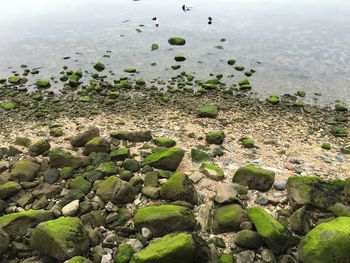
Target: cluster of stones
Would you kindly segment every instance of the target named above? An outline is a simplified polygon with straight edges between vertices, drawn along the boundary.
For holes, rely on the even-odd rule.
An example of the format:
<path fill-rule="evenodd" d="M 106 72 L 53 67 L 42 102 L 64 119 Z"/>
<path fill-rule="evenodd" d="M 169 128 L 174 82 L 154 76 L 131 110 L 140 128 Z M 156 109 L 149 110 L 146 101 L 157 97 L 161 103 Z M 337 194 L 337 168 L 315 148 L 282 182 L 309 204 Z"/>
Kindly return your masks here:
<path fill-rule="evenodd" d="M 186 153 L 172 138 L 153 138 L 150 131 L 111 132 L 109 138 L 101 136 L 98 128 L 91 128 L 69 139 L 72 150 L 51 147 L 50 142 L 43 139 L 32 143 L 26 138 L 17 138 L 16 144 L 29 148 L 20 159 L 16 159 L 7 167 L 1 167 L 0 192 L 0 257 L 11 262 L 86 262 L 147 263 L 170 262 L 199 263 L 216 262 L 223 263 L 240 262 L 348 262 L 350 255 L 350 180 L 323 180 L 318 177 L 300 176 L 291 176 L 285 185 L 275 182 L 275 171 L 248 164 L 233 172 L 232 182 L 227 182 L 227 175 L 213 160 L 213 155 L 200 148 L 191 149 L 192 162 L 199 164 L 200 177 L 177 170 Z M 247 206 L 245 200 L 249 191 L 266 192 L 273 188 L 287 193 L 290 209 L 280 209 L 276 216 L 260 206 Z M 201 209 L 203 198 L 196 188 L 196 183 L 204 176 L 218 183 L 213 207 Z M 223 131 L 211 131 L 206 134 L 207 145 L 221 145 L 225 139 Z M 235 247 L 229 252 L 220 234 L 235 233 Z M 198 116 L 211 118 L 218 108 L 209 105 L 198 110 Z M 241 138 L 242 145 L 250 149 L 255 144 L 248 138 Z M 139 156 L 133 153 L 132 146 L 142 144 Z M 215 156 L 222 156 L 224 152 L 216 151 Z"/>

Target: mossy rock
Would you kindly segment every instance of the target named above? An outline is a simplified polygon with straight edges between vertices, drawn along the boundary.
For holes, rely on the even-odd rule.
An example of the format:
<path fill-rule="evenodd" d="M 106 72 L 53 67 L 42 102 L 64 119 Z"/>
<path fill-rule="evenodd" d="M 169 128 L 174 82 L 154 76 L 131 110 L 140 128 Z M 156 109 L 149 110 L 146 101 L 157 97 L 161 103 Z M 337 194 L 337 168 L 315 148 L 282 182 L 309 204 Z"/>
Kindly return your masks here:
<path fill-rule="evenodd" d="M 7 181 L 9 182 L 1 183 L 0 186 L 0 200 L 3 199 L 3 200 L 12 196 L 18 193 L 22 188 L 22 186 L 21 185 L 17 183 L 12 181 Z"/>
<path fill-rule="evenodd" d="M 170 101 L 170 97 L 165 95 L 166 96 L 162 96 L 162 101 L 167 103 L 168 102 Z"/>
<path fill-rule="evenodd" d="M 136 84 L 140 86 L 143 86 L 147 83 L 142 79 L 138 79 L 137 81 L 136 79 Z"/>
<path fill-rule="evenodd" d="M 94 65 L 94 69 L 99 72 L 101 72 L 105 69 L 105 65 L 101 62 L 100 61 L 96 62 L 96 64 Z"/>
<path fill-rule="evenodd" d="M 85 103 L 90 102 L 91 99 L 90 96 L 84 96 L 80 98 L 81 103 L 82 102 L 87 102 Z"/>
<path fill-rule="evenodd" d="M 156 168 L 166 170 L 175 171 L 179 165 L 185 153 L 181 148 L 166 148 L 164 149 L 156 152 L 149 155 L 145 158 L 143 162 L 143 166 L 148 165 L 149 165 Z"/>
<path fill-rule="evenodd" d="M 1 229 L 0 230 L 0 255 L 3 255 L 8 251 L 10 243 L 10 239 L 7 233 Z"/>
<path fill-rule="evenodd" d="M 57 127 L 53 128 L 51 128 L 49 132 L 50 134 L 50 136 L 55 137 L 60 137 L 64 135 L 63 130 L 61 128 Z"/>
<path fill-rule="evenodd" d="M 236 235 L 235 244 L 240 247 L 254 250 L 260 248 L 263 244 L 262 240 L 258 233 L 254 231 L 250 230 L 241 230 L 243 231 L 239 231 Z"/>
<path fill-rule="evenodd" d="M 337 111 L 344 112 L 348 111 L 348 107 L 344 104 L 341 103 L 337 103 L 335 106 L 335 110 Z"/>
<path fill-rule="evenodd" d="M 25 160 L 18 161 L 15 165 L 11 172 L 11 178 L 18 181 L 23 182 L 33 181 L 35 177 L 41 169 L 40 165 L 31 161 L 24 159 Z"/>
<path fill-rule="evenodd" d="M 151 51 L 154 51 L 159 49 L 159 45 L 155 43 L 154 42 L 151 46 Z"/>
<path fill-rule="evenodd" d="M 162 199 L 173 201 L 185 201 L 193 204 L 197 202 L 197 194 L 194 187 L 192 182 L 188 177 L 186 174 L 178 172 L 179 173 L 175 173 L 161 186 L 160 195 Z"/>
<path fill-rule="evenodd" d="M 36 156 L 43 154 L 48 151 L 51 147 L 48 141 L 43 139 L 43 140 L 36 141 L 36 142 L 31 145 L 30 145 L 29 149 L 29 153 L 30 155 L 35 157 Z"/>
<path fill-rule="evenodd" d="M 176 55 L 174 59 L 176 60 L 174 61 L 181 62 L 182 62 L 186 60 L 185 56 L 181 55 Z"/>
<path fill-rule="evenodd" d="M 97 187 L 96 193 L 104 202 L 108 202 L 110 201 L 115 204 L 119 205 L 120 204 L 126 204 L 131 202 L 134 201 L 136 193 L 134 189 L 129 183 L 122 180 L 115 176 L 110 176 L 99 184 Z"/>
<path fill-rule="evenodd" d="M 41 79 L 36 82 L 36 86 L 39 88 L 49 88 L 51 86 L 50 81 L 49 79 Z"/>
<path fill-rule="evenodd" d="M 348 132 L 347 128 L 343 127 L 333 127 L 331 130 L 331 134 L 332 134 L 336 137 L 346 137 L 348 136 Z"/>
<path fill-rule="evenodd" d="M 158 137 L 153 139 L 153 143 L 159 147 L 165 147 L 167 148 L 172 147 L 176 145 L 176 141 L 170 138 L 160 137 Z"/>
<path fill-rule="evenodd" d="M 205 162 L 201 164 L 200 168 L 201 172 L 202 172 L 211 179 L 216 181 L 220 181 L 224 179 L 225 177 L 223 170 L 218 166 L 212 163 L 206 162 Z"/>
<path fill-rule="evenodd" d="M 302 262 L 309 263 L 347 262 L 349 262 L 350 256 L 350 217 L 339 217 L 331 221 L 321 224 L 317 226 L 312 230 L 300 241 L 298 249 L 301 257 Z"/>
<path fill-rule="evenodd" d="M 275 174 L 273 171 L 265 169 L 259 168 L 249 164 L 238 169 L 233 177 L 232 182 L 247 186 L 251 189 L 262 191 L 264 192 L 269 190 L 272 186 L 274 182 L 275 178 Z"/>
<path fill-rule="evenodd" d="M 242 138 L 241 141 L 244 147 L 247 148 L 254 148 L 255 146 L 255 145 L 254 141 L 248 138 Z"/>
<path fill-rule="evenodd" d="M 71 259 L 64 262 L 65 263 L 92 263 L 91 261 L 84 257 L 80 256 L 76 256 Z"/>
<path fill-rule="evenodd" d="M 243 71 L 245 68 L 245 67 L 241 65 L 237 65 L 236 67 L 235 65 L 235 70 L 239 71 Z"/>
<path fill-rule="evenodd" d="M 296 95 L 300 97 L 305 97 L 306 96 L 306 92 L 304 90 L 300 90 L 296 92 L 298 93 Z"/>
<path fill-rule="evenodd" d="M 139 162 L 135 159 L 130 159 L 128 158 L 124 160 L 123 164 L 123 168 L 131 172 L 138 172 L 140 170 L 140 166 Z"/>
<path fill-rule="evenodd" d="M 110 151 L 111 145 L 107 140 L 100 136 L 98 136 L 88 141 L 85 145 L 84 152 L 84 155 L 88 155 L 92 153 L 92 152 L 101 153 L 107 153 Z"/>
<path fill-rule="evenodd" d="M 202 162 L 206 162 L 211 161 L 211 156 L 207 153 L 205 152 L 194 148 L 194 149 L 191 150 L 191 156 L 192 162 L 197 162 L 201 163 Z"/>
<path fill-rule="evenodd" d="M 132 142 L 140 142 L 151 141 L 152 139 L 152 135 L 150 131 L 123 131 L 119 132 L 111 132 L 110 136 L 117 139 L 122 140 L 124 140 Z"/>
<path fill-rule="evenodd" d="M 114 161 L 122 161 L 130 157 L 130 151 L 129 149 L 125 147 L 120 147 L 122 148 L 115 149 L 110 152 L 111 159 Z"/>
<path fill-rule="evenodd" d="M 225 136 L 224 132 L 222 131 L 211 131 L 213 132 L 208 132 L 206 135 L 206 142 L 209 144 L 214 144 L 219 145 L 223 143 Z"/>
<path fill-rule="evenodd" d="M 75 169 L 87 166 L 89 163 L 89 159 L 82 157 L 80 157 L 74 156 L 69 153 L 59 149 L 51 149 L 49 155 L 50 164 L 52 168 L 59 168 L 70 167 L 73 169 Z"/>
<path fill-rule="evenodd" d="M 321 146 L 322 149 L 329 150 L 331 149 L 331 144 L 329 143 L 323 143 Z"/>
<path fill-rule="evenodd" d="M 221 254 L 218 260 L 218 263 L 233 263 L 235 262 L 233 256 L 234 255 L 224 253 L 222 254 Z"/>
<path fill-rule="evenodd" d="M 186 44 L 186 40 L 184 38 L 178 37 L 173 37 L 168 39 L 168 43 L 171 45 L 177 45 L 179 46 L 184 45 Z"/>
<path fill-rule="evenodd" d="M 87 142 L 98 136 L 99 136 L 99 129 L 95 127 L 91 127 L 85 131 L 70 138 L 70 142 L 72 146 L 77 147 L 84 147 Z"/>
<path fill-rule="evenodd" d="M 87 233 L 84 229 L 82 222 L 79 218 L 69 217 L 62 217 L 57 219 L 45 222 L 37 226 L 33 232 L 30 242 L 31 247 L 48 256 L 56 259 L 62 262 L 75 256 L 87 254 L 89 250 L 89 238 Z"/>
<path fill-rule="evenodd" d="M 19 85 L 21 82 L 22 78 L 20 76 L 12 75 L 14 76 L 10 76 L 8 79 L 8 82 L 11 84 L 15 85 Z"/>
<path fill-rule="evenodd" d="M 15 108 L 15 104 L 12 102 L 3 102 L 1 105 L 1 107 L 5 110 L 10 111 L 8 110 L 13 110 Z"/>
<path fill-rule="evenodd" d="M 128 68 L 124 69 L 124 72 L 129 73 L 136 73 L 137 69 L 136 71 L 136 68 Z"/>
<path fill-rule="evenodd" d="M 190 263 L 209 262 L 209 257 L 210 251 L 204 241 L 199 237 L 193 234 L 185 233 L 180 233 L 178 234 L 170 234 L 152 242 L 145 248 L 133 255 L 130 263 L 180 263 Z"/>
<path fill-rule="evenodd" d="M 70 181 L 68 185 L 70 189 L 77 189 L 84 193 L 84 194 L 88 194 L 89 193 L 92 186 L 92 184 L 88 181 L 83 178 L 83 176 L 77 176 L 77 177 L 71 180 Z"/>
<path fill-rule="evenodd" d="M 253 208 L 248 208 L 247 211 L 250 218 L 256 228 L 258 233 L 262 239 L 273 252 L 277 254 L 281 254 L 285 252 L 285 251 L 296 243 L 291 233 L 288 229 L 281 224 L 262 208 L 255 207 Z"/>
<path fill-rule="evenodd" d="M 81 77 L 82 76 L 80 76 L 75 73 L 76 74 L 72 74 L 69 79 L 69 85 L 72 87 L 77 87 L 79 85 L 79 81 Z"/>
<path fill-rule="evenodd" d="M 34 227 L 40 223 L 46 221 L 50 220 L 54 218 L 53 211 L 37 210 L 27 210 L 27 211 L 9 214 L 0 217 L 0 229 L 2 229 L 9 235 L 11 239 L 15 239 L 17 237 L 21 237 L 26 234 L 29 228 Z"/>
<path fill-rule="evenodd" d="M 100 164 L 96 169 L 98 171 L 104 174 L 105 175 L 112 175 L 117 173 L 118 171 L 117 167 L 116 166 L 113 161 L 109 161 L 111 162 L 105 162 Z"/>
<path fill-rule="evenodd" d="M 341 148 L 341 152 L 342 154 L 346 154 L 346 155 L 350 154 L 350 146 L 346 146 L 346 147 Z"/>
<path fill-rule="evenodd" d="M 217 117 L 218 113 L 218 106 L 214 105 L 207 105 L 200 107 L 197 111 L 197 117 L 200 117 L 213 118 Z"/>
<path fill-rule="evenodd" d="M 233 65 L 237 62 L 236 61 L 235 59 L 231 59 L 227 61 L 228 65 Z"/>
<path fill-rule="evenodd" d="M 134 251 L 131 245 L 127 244 L 128 243 L 124 243 L 119 246 L 114 258 L 114 263 L 129 263 L 134 253 Z"/>
<path fill-rule="evenodd" d="M 139 231 L 144 227 L 149 228 L 154 236 L 162 236 L 174 232 L 193 231 L 195 227 L 195 220 L 193 212 L 189 209 L 185 207 L 181 206 L 173 205 L 161 205 L 159 206 L 149 206 L 141 208 L 137 210 L 133 220 L 135 224 L 135 228 Z"/>
<path fill-rule="evenodd" d="M 280 101 L 280 99 L 278 95 L 271 95 L 268 99 L 269 102 L 273 105 L 275 105 L 279 103 Z"/>
<path fill-rule="evenodd" d="M 181 68 L 181 65 L 173 65 L 170 67 L 174 70 L 177 70 Z"/>
<path fill-rule="evenodd" d="M 306 176 L 294 176 L 288 178 L 287 183 L 287 195 L 292 207 L 296 208 L 305 205 L 312 205 L 321 209 L 325 209 L 331 206 L 340 201 L 341 197 L 341 193 L 344 188 L 344 184 L 337 181 L 327 181 L 323 180 L 318 177 Z"/>
<path fill-rule="evenodd" d="M 226 233 L 229 232 L 238 231 L 240 228 L 240 224 L 245 221 L 250 221 L 246 212 L 241 206 L 236 204 L 231 204 L 233 205 L 228 205 L 222 206 L 218 208 L 214 211 L 213 220 L 212 231 L 213 229 L 214 234 Z"/>

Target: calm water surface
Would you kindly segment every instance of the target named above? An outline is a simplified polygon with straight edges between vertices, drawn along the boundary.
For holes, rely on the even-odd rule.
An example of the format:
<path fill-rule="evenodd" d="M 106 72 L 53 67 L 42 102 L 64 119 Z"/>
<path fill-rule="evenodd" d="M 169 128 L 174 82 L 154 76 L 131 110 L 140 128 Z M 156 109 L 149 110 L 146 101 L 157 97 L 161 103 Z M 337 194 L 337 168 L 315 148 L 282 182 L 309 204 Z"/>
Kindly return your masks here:
<path fill-rule="evenodd" d="M 74 69 L 81 68 L 93 72 L 92 65 L 100 59 L 119 77 L 124 75 L 123 68 L 135 67 L 140 71 L 139 75 L 147 80 L 158 78 L 167 79 L 176 73 L 169 67 L 175 64 L 174 55 L 180 53 L 185 55 L 187 59 L 180 71 L 195 72 L 197 79 L 208 79 L 210 73 L 223 73 L 226 77 L 234 73 L 234 78 L 225 78 L 228 83 L 235 83 L 244 76 L 227 65 L 226 61 L 233 57 L 237 59 L 237 63 L 258 70 L 252 78 L 254 92 L 263 97 L 273 94 L 295 93 L 299 89 L 306 89 L 308 102 L 315 100 L 325 105 L 333 103 L 336 99 L 350 104 L 350 0 L 190 0 L 143 0 L 139 1 L 121 0 L 2 0 L 0 20 L 0 76 L 5 77 L 10 75 L 13 70 L 21 72 L 20 65 L 25 63 L 30 67 L 41 67 L 40 74 L 30 78 L 29 85 L 41 77 L 58 76 L 62 66 L 67 65 Z M 167 39 L 172 36 L 181 36 L 187 39 L 187 44 L 182 47 L 173 47 L 167 44 Z M 180 7 L 184 4 L 191 6 L 191 11 L 184 13 Z M 151 52 L 150 48 L 152 43 L 159 43 L 159 50 Z M 158 17 L 160 25 L 157 29 L 152 20 L 154 16 Z M 213 17 L 213 25 L 207 25 L 208 16 Z M 58 89 L 61 84 L 52 88 Z M 62 58 L 71 57 L 67 61 Z M 318 92 L 323 96 L 315 96 Z M 223 37 L 226 41 L 220 42 Z M 157 65 L 151 66 L 154 61 Z M 109 58 L 103 56 L 109 54 Z"/>

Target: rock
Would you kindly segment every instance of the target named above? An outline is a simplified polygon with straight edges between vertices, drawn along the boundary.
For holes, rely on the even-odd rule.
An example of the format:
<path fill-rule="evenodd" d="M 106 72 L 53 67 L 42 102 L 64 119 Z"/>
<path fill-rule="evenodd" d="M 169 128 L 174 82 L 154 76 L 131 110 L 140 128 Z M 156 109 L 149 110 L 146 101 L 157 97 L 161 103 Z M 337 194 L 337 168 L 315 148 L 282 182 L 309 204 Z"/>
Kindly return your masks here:
<path fill-rule="evenodd" d="M 134 253 L 134 251 L 131 245 L 124 243 L 119 246 L 114 258 L 114 262 L 117 263 L 129 263 Z"/>
<path fill-rule="evenodd" d="M 274 182 L 275 177 L 275 173 L 272 171 L 256 167 L 252 165 L 245 165 L 247 166 L 240 167 L 236 172 L 232 180 L 233 183 L 236 183 L 247 186 L 251 189 L 262 191 L 264 192 L 269 190 L 272 186 Z"/>
<path fill-rule="evenodd" d="M 105 65 L 101 62 L 100 61 L 96 62 L 96 64 L 94 65 L 94 69 L 99 72 L 101 72 L 105 69 Z"/>
<path fill-rule="evenodd" d="M 254 208 L 248 208 L 247 211 L 250 218 L 262 239 L 268 246 L 271 249 L 277 254 L 281 254 L 287 250 L 287 249 L 295 244 L 295 241 L 288 229 L 281 224 L 263 209 L 256 207 Z"/>
<path fill-rule="evenodd" d="M 274 255 L 273 251 L 272 251 L 269 249 L 263 249 L 261 252 L 262 259 L 264 263 L 266 262 L 267 263 L 277 263 L 276 259 Z"/>
<path fill-rule="evenodd" d="M 141 191 L 143 195 L 144 195 L 151 199 L 158 199 L 160 195 L 160 189 L 158 187 L 148 186 L 144 186 Z"/>
<path fill-rule="evenodd" d="M 22 188 L 23 187 L 19 184 L 15 182 L 10 181 L 5 183 L 0 184 L 0 199 L 5 199 L 10 197 L 18 193 Z"/>
<path fill-rule="evenodd" d="M 176 141 L 172 139 L 168 138 L 160 137 L 158 137 L 153 139 L 154 144 L 158 146 L 159 147 L 167 147 L 165 148 L 174 147 L 176 145 Z"/>
<path fill-rule="evenodd" d="M 350 206 L 347 206 L 340 203 L 337 203 L 335 204 L 328 209 L 333 212 L 337 217 L 346 216 L 346 217 L 350 217 Z"/>
<path fill-rule="evenodd" d="M 119 169 L 119 166 L 117 170 L 117 168 L 113 161 L 108 161 L 110 162 L 105 162 L 100 164 L 96 169 L 96 171 L 103 173 L 105 175 L 110 175 L 117 174 L 117 173 Z"/>
<path fill-rule="evenodd" d="M 30 145 L 29 150 L 29 154 L 32 156 L 37 156 L 42 154 L 48 151 L 50 148 L 51 147 L 48 141 L 46 140 L 40 140 Z"/>
<path fill-rule="evenodd" d="M 37 250 L 41 253 L 47 255 L 60 261 L 63 261 L 79 255 L 87 254 L 89 250 L 89 240 L 87 232 L 84 230 L 82 222 L 79 218 L 67 217 L 62 217 L 57 219 L 45 222 L 38 225 L 33 232 L 30 241 L 31 247 Z"/>
<path fill-rule="evenodd" d="M 84 153 L 84 155 L 88 155 L 92 153 L 93 152 L 100 153 L 109 152 L 111 147 L 111 144 L 105 139 L 103 137 L 97 136 L 89 141 L 85 144 Z"/>
<path fill-rule="evenodd" d="M 73 147 L 84 147 L 86 143 L 94 138 L 99 136 L 99 129 L 95 127 L 90 127 L 89 129 L 84 132 L 79 134 L 75 136 L 70 139 L 70 142 Z"/>
<path fill-rule="evenodd" d="M 202 117 L 213 118 L 217 117 L 218 113 L 218 107 L 215 105 L 205 105 L 197 110 L 197 117 Z"/>
<path fill-rule="evenodd" d="M 246 212 L 241 206 L 236 204 L 231 204 L 233 205 L 228 205 L 222 206 L 218 208 L 214 211 L 213 220 L 213 230 L 214 234 L 226 233 L 229 232 L 236 231 L 240 229 L 240 224 L 245 221 L 249 220 L 248 216 Z"/>
<path fill-rule="evenodd" d="M 145 227 L 144 226 L 141 230 L 141 233 L 143 237 L 147 240 L 148 240 L 152 239 L 153 235 L 153 234 L 150 229 L 149 229 Z"/>
<path fill-rule="evenodd" d="M 140 169 L 140 165 L 138 161 L 134 159 L 130 159 L 128 158 L 124 160 L 123 164 L 123 168 L 131 172 L 138 172 Z"/>
<path fill-rule="evenodd" d="M 114 204 L 118 205 L 119 204 L 126 204 L 132 202 L 135 198 L 135 194 L 136 194 L 134 189 L 129 183 L 122 180 L 115 176 L 110 176 L 99 184 L 97 188 L 96 194 L 106 203 L 110 201 Z"/>
<path fill-rule="evenodd" d="M 304 205 L 303 207 L 302 207 L 294 212 L 288 219 L 288 221 L 293 232 L 294 232 L 299 235 L 304 235 L 309 232 L 311 228 L 309 219 L 307 215 L 306 208 Z"/>
<path fill-rule="evenodd" d="M 245 137 L 241 139 L 241 141 L 244 147 L 247 148 L 254 148 L 255 146 L 255 145 L 254 141 L 248 138 Z"/>
<path fill-rule="evenodd" d="M 120 147 L 122 148 L 112 150 L 110 153 L 111 159 L 113 161 L 123 161 L 128 158 L 130 157 L 130 151 L 129 149 L 125 147 Z"/>
<path fill-rule="evenodd" d="M 74 156 L 67 152 L 58 149 L 54 149 L 50 151 L 49 157 L 50 163 L 52 168 L 60 168 L 69 167 L 75 169 L 87 166 L 89 164 L 89 160 L 87 158 Z"/>
<path fill-rule="evenodd" d="M 11 177 L 13 180 L 17 180 L 21 182 L 24 182 L 33 181 L 38 172 L 41 170 L 41 166 L 38 164 L 28 160 L 23 159 L 25 160 L 18 161 L 15 165 L 11 172 Z"/>
<path fill-rule="evenodd" d="M 159 49 L 159 45 L 155 43 L 153 43 L 151 47 L 151 51 L 155 51 L 155 50 Z"/>
<path fill-rule="evenodd" d="M 151 131 L 123 131 L 119 132 L 113 132 L 109 135 L 112 137 L 121 140 L 125 140 L 131 142 L 141 142 L 150 141 L 152 140 L 152 136 Z"/>
<path fill-rule="evenodd" d="M 28 148 L 30 146 L 31 142 L 31 140 L 29 138 L 25 137 L 16 137 L 15 142 L 14 140 L 14 144 L 22 146 Z"/>
<path fill-rule="evenodd" d="M 191 153 L 192 162 L 197 162 L 201 163 L 202 162 L 211 161 L 211 158 L 209 154 L 203 151 L 197 149 L 193 149 L 192 148 Z"/>
<path fill-rule="evenodd" d="M 279 191 L 284 191 L 286 188 L 286 183 L 281 181 L 276 182 L 274 184 L 274 188 Z"/>
<path fill-rule="evenodd" d="M 71 259 L 64 262 L 65 263 L 92 263 L 91 261 L 85 258 L 80 256 L 78 256 L 71 258 Z"/>
<path fill-rule="evenodd" d="M 301 257 L 302 262 L 308 263 L 345 262 L 349 262 L 350 254 L 350 217 L 339 217 L 335 219 L 326 223 L 319 224 L 304 237 L 302 239 L 299 244 L 298 250 Z"/>
<path fill-rule="evenodd" d="M 29 210 L 27 211 L 9 214 L 0 217 L 0 229 L 4 230 L 10 237 L 12 239 L 16 238 L 17 236 L 21 236 L 25 235 L 28 229 L 29 228 L 33 227 L 42 222 L 53 219 L 53 214 L 51 211 L 39 210 Z"/>
<path fill-rule="evenodd" d="M 178 173 L 173 174 L 161 187 L 160 194 L 162 199 L 173 201 L 185 201 L 193 204 L 197 202 L 197 195 L 194 187 L 193 184 L 186 174 L 178 172 Z"/>
<path fill-rule="evenodd" d="M 194 262 L 203 263 L 208 262 L 209 258 L 209 249 L 203 240 L 199 237 L 192 234 L 182 233 L 177 234 L 170 234 L 152 242 L 145 248 L 139 252 L 133 255 L 130 263 L 165 263 L 163 262 L 172 263 L 196 263 Z"/>
<path fill-rule="evenodd" d="M 220 181 L 224 179 L 225 177 L 224 173 L 222 169 L 216 165 L 212 163 L 205 162 L 201 164 L 200 168 L 201 172 L 202 172 L 211 179 L 216 181 Z"/>
<path fill-rule="evenodd" d="M 49 88 L 51 86 L 50 81 L 49 79 L 41 79 L 36 82 L 36 86 L 39 88 Z"/>
<path fill-rule="evenodd" d="M 182 62 L 186 60 L 185 56 L 179 54 L 177 55 L 176 55 L 174 59 L 176 60 L 174 61 L 181 62 Z"/>
<path fill-rule="evenodd" d="M 348 111 L 348 107 L 344 104 L 340 103 L 337 103 L 335 106 L 335 110 L 338 111 L 344 112 Z"/>
<path fill-rule="evenodd" d="M 346 147 L 341 148 L 341 153 L 345 155 L 349 155 L 350 153 L 350 146 L 346 146 Z"/>
<path fill-rule="evenodd" d="M 34 188 L 32 192 L 32 195 L 35 197 L 39 198 L 43 196 L 45 196 L 48 198 L 52 198 L 60 194 L 62 190 L 62 187 L 58 185 L 53 185 L 45 183 L 41 183 L 41 184 Z"/>
<path fill-rule="evenodd" d="M 57 179 L 59 175 L 57 169 L 51 169 L 53 168 L 46 170 L 44 173 L 44 181 L 50 184 L 53 184 Z"/>
<path fill-rule="evenodd" d="M 252 263 L 254 262 L 255 254 L 254 252 L 250 250 L 246 250 L 246 251 L 241 252 L 237 254 L 236 255 L 235 260 L 236 258 L 235 263 Z"/>
<path fill-rule="evenodd" d="M 258 233 L 254 231 L 250 230 L 242 230 L 237 233 L 235 243 L 237 246 L 249 249 L 253 249 L 254 250 L 260 248 L 263 244 L 263 243 Z"/>
<path fill-rule="evenodd" d="M 184 45 L 186 44 L 186 40 L 184 38 L 178 37 L 172 37 L 168 39 L 168 43 L 171 45 Z"/>
<path fill-rule="evenodd" d="M 269 102 L 273 105 L 278 104 L 280 101 L 280 99 L 278 95 L 271 95 L 268 99 Z"/>
<path fill-rule="evenodd" d="M 83 178 L 83 176 L 77 176 L 77 177 L 69 181 L 69 185 L 68 183 L 69 188 L 74 189 L 78 189 L 85 194 L 88 194 L 90 191 L 92 184 L 88 181 Z"/>
<path fill-rule="evenodd" d="M 215 202 L 216 202 L 220 204 L 226 204 L 233 203 L 237 198 L 237 191 L 233 188 L 233 184 L 229 183 L 221 183 L 217 185 L 216 190 Z"/>
<path fill-rule="evenodd" d="M 222 253 L 219 258 L 219 259 L 218 263 L 234 263 L 234 259 L 232 255 L 230 254 Z"/>
<path fill-rule="evenodd" d="M 1 229 L 0 230 L 0 255 L 2 255 L 6 253 L 9 247 L 10 241 L 9 237 L 7 233 Z"/>
<path fill-rule="evenodd" d="M 256 203 L 261 205 L 265 205 L 268 204 L 269 200 L 266 195 L 262 194 L 259 194 L 255 200 L 253 201 Z"/>
<path fill-rule="evenodd" d="M 79 200 L 75 200 L 71 202 L 66 205 L 62 208 L 62 215 L 65 216 L 74 216 L 77 212 L 79 209 L 79 204 L 80 204 Z"/>
<path fill-rule="evenodd" d="M 177 148 L 165 148 L 149 155 L 145 158 L 143 162 L 143 166 L 148 165 L 160 169 L 175 171 L 179 165 L 185 153 L 183 149 Z"/>
<path fill-rule="evenodd" d="M 305 205 L 312 205 L 324 209 L 329 207 L 340 201 L 341 197 L 341 192 L 344 186 L 343 184 L 336 180 L 332 181 L 332 180 L 327 181 L 323 180 L 318 177 L 304 176 L 294 176 L 288 178 L 287 183 L 287 190 L 288 198 L 292 206 L 292 207 L 296 208 Z"/>
<path fill-rule="evenodd" d="M 139 231 L 145 227 L 149 229 L 154 236 L 162 236 L 174 232 L 193 231 L 195 226 L 195 220 L 193 212 L 189 209 L 181 206 L 171 205 L 161 205 L 159 206 L 149 206 L 138 209 L 133 219 L 134 221 L 136 230 Z"/>
<path fill-rule="evenodd" d="M 213 132 L 208 132 L 206 135 L 206 142 L 209 144 L 214 144 L 219 145 L 223 143 L 225 136 L 223 131 L 211 131 Z"/>

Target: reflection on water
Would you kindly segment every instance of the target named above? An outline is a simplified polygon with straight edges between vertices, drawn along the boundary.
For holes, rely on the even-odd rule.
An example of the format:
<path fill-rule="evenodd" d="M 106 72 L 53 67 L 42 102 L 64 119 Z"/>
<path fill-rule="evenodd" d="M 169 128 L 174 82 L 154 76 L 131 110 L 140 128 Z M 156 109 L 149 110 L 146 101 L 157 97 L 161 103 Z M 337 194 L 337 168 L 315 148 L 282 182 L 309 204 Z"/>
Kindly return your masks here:
<path fill-rule="evenodd" d="M 255 92 L 262 95 L 292 93 L 301 88 L 305 89 L 311 100 L 313 93 L 321 93 L 320 102 L 328 103 L 338 99 L 349 103 L 350 90 L 350 1 L 344 0 L 199 0 L 142 0 L 138 1 L 126 0 L 5 0 L 1 2 L 0 31 L 0 76 L 9 75 L 12 70 L 19 70 L 21 64 L 42 68 L 38 77 L 57 76 L 63 65 L 91 70 L 95 61 L 101 60 L 118 76 L 123 75 L 123 68 L 136 67 L 140 72 L 140 77 L 150 80 L 159 77 L 165 79 L 175 74 L 170 66 L 175 64 L 174 56 L 179 53 L 184 54 L 187 59 L 181 70 L 195 72 L 197 78 L 208 78 L 210 73 L 222 73 L 226 76 L 234 74 L 233 79 L 227 78 L 231 82 L 239 80 L 244 75 L 233 70 L 225 61 L 235 56 L 238 63 L 258 71 L 252 78 Z M 167 39 L 172 36 L 181 36 L 187 38 L 187 44 L 182 47 L 168 46 Z M 159 43 L 158 51 L 151 51 L 151 43 Z M 184 4 L 191 9 L 185 13 L 182 8 Z M 208 25 L 208 17 L 212 17 L 212 24 Z M 154 16 L 160 27 L 155 26 Z M 65 61 L 62 57 L 71 57 Z"/>

